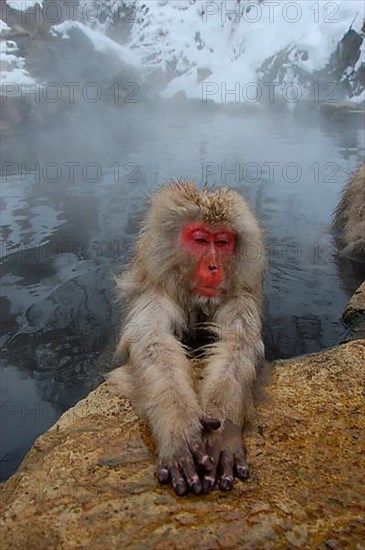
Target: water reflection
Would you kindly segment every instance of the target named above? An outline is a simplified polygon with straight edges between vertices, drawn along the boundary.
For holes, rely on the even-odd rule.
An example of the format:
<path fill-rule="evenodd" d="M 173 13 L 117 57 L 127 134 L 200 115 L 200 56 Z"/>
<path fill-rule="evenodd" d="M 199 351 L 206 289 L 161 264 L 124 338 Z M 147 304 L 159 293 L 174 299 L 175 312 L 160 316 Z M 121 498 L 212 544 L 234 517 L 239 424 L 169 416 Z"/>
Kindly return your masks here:
<path fill-rule="evenodd" d="M 60 129 L 58 135 L 36 134 L 27 142 L 9 143 L 3 154 L 3 164 L 8 163 L 2 183 L 2 341 L 3 399 L 1 475 L 4 479 L 12 473 L 35 437 L 53 423 L 57 416 L 89 392 L 101 379 L 101 372 L 109 366 L 98 361 L 106 346 L 112 346 L 119 323 L 119 312 L 114 301 L 112 277 L 130 257 L 148 193 L 160 183 L 177 176 L 227 184 L 243 192 L 253 206 L 267 231 L 266 244 L 270 263 L 266 281 L 265 339 L 268 358 L 287 357 L 316 351 L 339 342 L 347 332 L 340 319 L 342 309 L 363 276 L 347 262 L 337 263 L 329 227 L 331 216 L 348 173 L 360 162 L 364 147 L 362 130 L 354 124 L 322 122 L 309 117 L 295 118 L 290 114 L 243 116 L 238 114 L 194 111 L 181 113 L 174 110 L 142 108 L 92 120 L 76 118 L 73 127 Z M 11 175 L 17 167 L 23 174 Z"/>

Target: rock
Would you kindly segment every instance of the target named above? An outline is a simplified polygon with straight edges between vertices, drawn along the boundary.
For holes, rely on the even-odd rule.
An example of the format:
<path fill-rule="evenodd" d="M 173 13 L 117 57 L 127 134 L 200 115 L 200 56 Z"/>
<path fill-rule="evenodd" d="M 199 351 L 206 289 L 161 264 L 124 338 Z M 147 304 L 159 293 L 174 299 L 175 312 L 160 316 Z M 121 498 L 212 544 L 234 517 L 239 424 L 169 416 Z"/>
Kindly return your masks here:
<path fill-rule="evenodd" d="M 277 104 L 282 107 L 294 106 L 286 96 L 291 87 L 286 85 L 295 83 L 300 91 L 300 102 L 294 102 L 297 108 L 305 97 L 310 98 L 311 103 L 326 103 L 320 110 L 325 115 L 335 119 L 341 119 L 348 115 L 358 114 L 363 116 L 364 111 L 359 105 L 355 105 L 353 109 L 347 99 L 352 99 L 363 104 L 361 100 L 364 89 L 364 77 L 365 65 L 361 57 L 361 50 L 364 38 L 363 30 L 356 31 L 350 28 L 341 39 L 331 54 L 326 65 L 318 69 L 314 69 L 311 65 L 313 61 L 313 52 L 295 45 L 288 46 L 269 57 L 265 60 L 257 71 L 258 81 L 261 85 L 264 92 L 262 99 L 277 110 Z M 269 99 L 272 92 L 268 87 L 268 83 L 275 83 L 277 87 L 275 101 Z M 277 101 L 278 97 L 282 97 L 283 101 Z M 330 84 L 334 85 L 329 89 Z"/>
<path fill-rule="evenodd" d="M 212 72 L 210 69 L 206 68 L 197 68 L 197 79 L 198 83 L 199 83 L 207 79 L 211 76 Z"/>
<path fill-rule="evenodd" d="M 128 401 L 113 394 L 107 383 L 103 384 L 62 416 L 52 429 L 37 440 L 17 473 L 1 487 L 1 503 L 2 549 L 13 548 L 21 549 L 127 548 L 182 549 L 192 547 L 210 550 L 217 548 L 273 549 L 292 548 L 361 548 L 365 539 L 364 490 L 364 445 L 365 409 L 362 391 L 365 362 L 365 340 L 355 340 L 319 354 L 276 363 L 267 401 L 260 404 L 256 423 L 246 437 L 247 455 L 252 477 L 246 482 L 236 482 L 231 494 L 215 490 L 210 495 L 177 497 L 170 487 L 159 486 L 154 476 L 156 463 L 155 448 L 148 428 L 141 422 Z"/>

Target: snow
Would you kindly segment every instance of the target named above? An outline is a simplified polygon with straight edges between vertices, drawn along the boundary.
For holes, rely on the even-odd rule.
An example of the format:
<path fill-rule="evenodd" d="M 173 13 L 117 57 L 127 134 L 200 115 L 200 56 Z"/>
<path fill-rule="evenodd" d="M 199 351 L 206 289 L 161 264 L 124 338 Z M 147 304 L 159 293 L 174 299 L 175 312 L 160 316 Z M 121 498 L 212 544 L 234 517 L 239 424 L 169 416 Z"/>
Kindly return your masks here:
<path fill-rule="evenodd" d="M 8 54 L 12 53 L 16 53 L 18 50 L 17 43 L 11 40 L 2 40 L 0 43 L 0 53 Z"/>
<path fill-rule="evenodd" d="M 122 45 L 107 37 L 106 33 L 122 0 L 97 0 L 97 5 L 103 9 L 108 16 L 101 22 L 92 17 L 84 17 L 83 22 L 67 21 L 52 27 L 51 33 L 67 40 L 72 29 L 78 28 L 90 41 L 95 51 L 115 56 L 139 70 L 141 78 L 148 82 L 149 75 L 155 73 L 168 75 L 169 82 L 161 94 L 165 97 L 171 97 L 182 89 L 189 98 L 202 98 L 202 91 L 204 86 L 213 91 L 208 97 L 218 102 L 225 100 L 222 90 L 234 90 L 238 85 L 241 90 L 258 79 L 258 72 L 264 61 L 283 50 L 290 50 L 287 63 L 284 67 L 284 82 L 291 82 L 294 78 L 292 67 L 294 64 L 308 74 L 321 69 L 327 64 L 338 43 L 351 26 L 357 31 L 361 28 L 365 6 L 362 0 L 337 0 L 332 2 L 301 0 L 265 0 L 259 4 L 256 0 L 216 0 L 211 2 L 199 0 L 130 0 L 126 3 L 135 7 L 134 16 L 129 18 L 126 28 L 131 26 L 129 43 Z M 6 0 L 8 5 L 20 10 L 42 4 L 43 0 Z M 14 76 L 30 79 L 24 68 L 24 60 L 2 57 L 18 70 Z M 80 10 L 90 5 L 90 0 L 80 0 Z M 362 47 L 362 55 L 357 65 L 356 70 L 364 58 L 365 40 Z M 235 101 L 235 94 L 229 94 L 226 101 Z M 13 54 L 9 46 L 1 56 Z M 1 31 L 7 28 L 5 23 L 1 22 Z M 305 52 L 304 56 L 297 56 L 298 52 Z M 202 75 L 206 78 L 201 83 Z"/>
<path fill-rule="evenodd" d="M 25 59 L 17 55 L 18 49 L 16 42 L 9 40 L 1 40 L 0 45 L 0 61 L 3 68 L 0 72 L 1 94 L 13 93 L 15 89 L 19 91 L 21 85 L 35 84 L 36 80 L 31 77 L 25 67 Z M 43 0 L 6 0 L 6 3 L 9 7 L 19 11 L 25 11 L 33 7 L 37 4 L 42 8 Z M 4 21 L 0 20 L 0 33 L 11 29 Z"/>
<path fill-rule="evenodd" d="M 10 30 L 10 28 L 4 21 L 0 19 L 0 33 L 4 31 L 6 31 Z"/>
<path fill-rule="evenodd" d="M 130 48 L 119 44 L 96 30 L 94 30 L 80 22 L 66 21 L 58 25 L 53 26 L 51 32 L 55 35 L 60 35 L 63 39 L 68 39 L 68 34 L 71 29 L 78 29 L 84 33 L 87 38 L 91 41 L 95 51 L 107 54 L 113 54 L 117 56 L 126 63 L 136 67 L 140 67 L 140 61 L 138 57 Z"/>
<path fill-rule="evenodd" d="M 353 103 L 364 104 L 365 102 L 365 90 L 363 90 L 360 95 L 352 97 L 351 100 Z"/>
<path fill-rule="evenodd" d="M 17 85 L 30 84 L 35 84 L 36 82 L 29 74 L 26 70 L 19 67 L 15 67 L 14 69 L 8 72 L 4 71 L 0 72 L 1 86 L 1 92 L 4 93 L 7 89 L 5 85 L 9 84 L 19 86 Z"/>
<path fill-rule="evenodd" d="M 41 8 L 43 5 L 43 0 L 6 0 L 6 4 L 10 7 L 16 10 L 21 11 L 25 11 L 28 9 L 33 8 L 37 3 Z"/>
<path fill-rule="evenodd" d="M 7 85 L 13 85 L 17 86 L 23 84 L 33 84 L 36 82 L 29 74 L 25 68 L 25 58 L 15 55 L 17 53 L 18 49 L 16 42 L 9 40 L 4 40 L 0 42 L 0 61 L 2 66 L 6 67 L 10 70 L 3 70 L 0 72 L 1 92 L 3 94 L 8 92 L 12 93 L 14 89 L 14 86 L 7 87 Z"/>
<path fill-rule="evenodd" d="M 308 52 L 308 59 L 300 63 L 308 73 L 324 67 L 339 41 L 349 28 L 355 16 L 359 27 L 364 9 L 363 3 L 357 0 L 338 0 L 332 3 L 312 2 L 301 0 L 294 2 L 265 2 L 261 5 L 250 1 L 251 9 L 247 14 L 244 2 L 238 3 L 234 1 L 194 2 L 187 0 L 164 0 L 149 2 L 136 0 L 137 15 L 132 31 L 131 47 L 139 54 L 145 67 L 150 70 L 159 68 L 164 71 L 171 67 L 179 74 L 170 82 L 162 95 L 169 97 L 183 89 L 188 97 L 201 97 L 202 87 L 197 78 L 197 68 L 209 69 L 212 73 L 205 81 L 217 83 L 219 87 L 224 83 L 232 90 L 238 81 L 242 86 L 257 80 L 256 72 L 267 58 L 285 48 L 292 46 Z M 219 102 L 222 96 L 218 93 L 211 98 Z M 317 12 L 312 8 L 317 4 Z M 202 15 L 204 5 L 206 13 Z"/>

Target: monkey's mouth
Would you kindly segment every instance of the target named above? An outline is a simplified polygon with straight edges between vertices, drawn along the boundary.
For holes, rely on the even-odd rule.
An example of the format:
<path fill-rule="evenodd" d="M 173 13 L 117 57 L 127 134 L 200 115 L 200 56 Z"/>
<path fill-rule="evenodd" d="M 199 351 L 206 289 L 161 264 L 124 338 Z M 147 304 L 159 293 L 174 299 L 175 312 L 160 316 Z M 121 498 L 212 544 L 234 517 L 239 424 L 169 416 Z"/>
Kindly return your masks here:
<path fill-rule="evenodd" d="M 221 293 L 221 289 L 216 287 L 203 286 L 197 285 L 199 286 L 194 287 L 193 291 L 198 294 L 202 296 L 209 297 L 213 297 L 217 296 Z"/>

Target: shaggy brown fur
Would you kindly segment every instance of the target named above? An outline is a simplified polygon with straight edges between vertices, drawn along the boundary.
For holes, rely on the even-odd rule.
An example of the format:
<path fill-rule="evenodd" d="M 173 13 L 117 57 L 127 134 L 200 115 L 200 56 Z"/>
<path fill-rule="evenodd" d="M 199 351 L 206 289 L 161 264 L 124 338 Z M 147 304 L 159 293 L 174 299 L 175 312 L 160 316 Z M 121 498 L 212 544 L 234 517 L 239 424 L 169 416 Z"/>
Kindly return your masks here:
<path fill-rule="evenodd" d="M 365 164 L 363 164 L 353 174 L 345 188 L 340 202 L 335 212 L 333 227 L 339 235 L 340 254 L 350 258 L 360 260 L 365 262 Z"/>
<path fill-rule="evenodd" d="M 127 353 L 129 363 L 113 372 L 110 379 L 120 386 L 123 393 L 131 398 L 149 422 L 158 444 L 160 462 L 173 465 L 182 448 L 190 449 L 201 440 L 201 417 L 209 414 L 220 420 L 223 428 L 228 420 L 241 427 L 252 404 L 252 393 L 257 374 L 257 366 L 263 362 L 264 350 L 261 334 L 261 312 L 262 288 L 265 259 L 262 232 L 246 201 L 236 192 L 227 188 L 197 190 L 196 183 L 180 180 L 160 188 L 152 197 L 150 207 L 138 241 L 134 260 L 117 282 L 120 295 L 128 309 L 128 317 L 117 348 L 117 357 Z M 189 259 L 183 256 L 179 246 L 179 235 L 185 225 L 197 221 L 232 230 L 236 236 L 235 249 L 226 275 L 227 283 L 221 295 L 213 298 L 192 294 L 189 288 Z M 206 365 L 200 387 L 195 389 L 186 347 L 181 344 L 182 333 L 190 330 L 202 315 L 216 335 L 216 342 L 206 349 Z"/>

